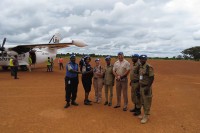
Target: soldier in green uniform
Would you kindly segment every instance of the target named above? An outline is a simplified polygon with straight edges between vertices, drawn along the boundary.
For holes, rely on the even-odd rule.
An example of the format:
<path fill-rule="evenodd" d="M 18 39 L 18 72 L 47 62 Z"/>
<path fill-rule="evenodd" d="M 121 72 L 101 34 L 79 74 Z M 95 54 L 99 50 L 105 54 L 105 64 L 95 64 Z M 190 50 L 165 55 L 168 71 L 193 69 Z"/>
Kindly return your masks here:
<path fill-rule="evenodd" d="M 111 58 L 112 57 L 108 56 L 105 58 L 106 64 L 105 71 L 104 76 L 105 74 L 104 78 L 105 94 L 106 101 L 105 101 L 104 105 L 112 106 L 113 90 L 114 83 L 115 77 L 113 73 L 113 65 L 111 63 Z M 108 91 L 110 92 L 109 99 L 108 101 Z"/>
<path fill-rule="evenodd" d="M 139 79 L 139 70 L 140 64 L 138 58 L 139 60 L 139 55 L 137 54 L 133 54 L 132 57 L 132 62 L 133 62 L 131 66 L 130 74 L 130 78 L 131 94 L 131 98 L 134 105 L 134 108 L 130 110 L 130 112 L 134 112 L 133 116 L 134 115 L 137 116 L 141 114 L 141 109 L 140 94 Z"/>
<path fill-rule="evenodd" d="M 150 113 L 150 111 L 152 100 L 152 86 L 154 79 L 154 71 L 152 66 L 147 63 L 147 56 L 145 55 L 141 55 L 140 58 L 141 66 L 140 64 L 139 76 L 140 92 L 142 105 L 144 110 L 144 116 L 140 118 L 142 118 L 141 123 L 144 124 L 148 121 Z"/>

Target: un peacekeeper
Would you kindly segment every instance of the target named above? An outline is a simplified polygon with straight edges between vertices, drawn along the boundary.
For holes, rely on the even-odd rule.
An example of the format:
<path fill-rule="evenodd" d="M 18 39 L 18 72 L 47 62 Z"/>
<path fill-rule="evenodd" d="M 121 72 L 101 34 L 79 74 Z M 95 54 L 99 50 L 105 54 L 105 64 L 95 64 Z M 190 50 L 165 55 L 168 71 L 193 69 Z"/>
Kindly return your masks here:
<path fill-rule="evenodd" d="M 103 81 L 104 72 L 104 68 L 100 65 L 100 59 L 99 58 L 95 59 L 95 61 L 96 65 L 93 70 L 93 76 L 94 74 L 93 79 L 93 84 L 95 92 L 95 103 L 101 103 L 102 97 L 102 93 L 103 83 L 104 79 Z"/>
<path fill-rule="evenodd" d="M 106 64 L 104 76 L 105 93 L 105 96 L 106 100 L 104 104 L 105 105 L 112 106 L 113 91 L 114 81 L 115 77 L 113 73 L 113 65 L 111 63 L 111 58 L 112 57 L 108 56 L 105 58 Z M 109 101 L 108 98 L 108 90 L 110 92 Z"/>
<path fill-rule="evenodd" d="M 118 55 L 118 61 L 115 62 L 113 68 L 113 74 L 115 75 L 116 81 L 116 85 L 117 101 L 117 105 L 114 106 L 114 108 L 119 108 L 121 103 L 121 92 L 123 92 L 124 104 L 123 111 L 127 111 L 128 101 L 128 82 L 127 75 L 129 74 L 130 70 L 130 64 L 126 59 L 125 61 L 123 52 L 119 52 Z"/>
<path fill-rule="evenodd" d="M 65 88 L 66 96 L 65 94 L 66 102 L 67 102 L 64 108 L 68 108 L 70 105 L 70 97 L 72 101 L 71 100 L 71 105 L 77 106 L 79 105 L 75 102 L 77 95 L 77 89 L 79 81 L 78 79 L 78 75 L 80 72 L 78 70 L 78 64 L 74 61 L 76 61 L 75 55 L 73 53 L 70 57 L 70 62 L 66 65 L 66 69 L 65 84 Z"/>
<path fill-rule="evenodd" d="M 134 108 L 130 110 L 130 112 L 134 112 L 133 116 L 134 115 L 137 116 L 141 114 L 141 109 L 140 94 L 139 79 L 139 71 L 140 63 L 138 59 L 139 59 L 139 55 L 137 54 L 133 54 L 132 57 L 132 62 L 133 62 L 131 67 L 130 74 L 130 78 L 131 94 L 131 98 L 134 105 Z"/>
<path fill-rule="evenodd" d="M 147 63 L 147 55 L 141 55 L 140 58 L 141 66 L 140 64 L 139 76 L 140 92 L 142 105 L 144 110 L 144 116 L 140 117 L 142 118 L 141 123 L 144 124 L 148 121 L 149 118 L 148 118 L 150 114 L 150 110 L 152 101 L 152 86 L 154 79 L 154 74 L 153 67 Z"/>
<path fill-rule="evenodd" d="M 91 90 L 92 81 L 93 73 L 93 69 L 89 63 L 90 63 L 91 59 L 89 56 L 85 56 L 84 60 L 84 64 L 82 68 L 82 82 L 85 92 L 84 106 L 85 105 L 92 105 L 90 100 L 89 99 L 89 94 Z"/>

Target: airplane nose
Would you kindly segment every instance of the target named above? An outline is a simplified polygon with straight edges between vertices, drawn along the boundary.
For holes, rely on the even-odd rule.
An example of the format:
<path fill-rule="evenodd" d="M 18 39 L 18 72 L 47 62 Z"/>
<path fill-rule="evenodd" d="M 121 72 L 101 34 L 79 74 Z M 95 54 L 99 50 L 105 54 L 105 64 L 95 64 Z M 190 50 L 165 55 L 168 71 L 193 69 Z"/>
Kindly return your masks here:
<path fill-rule="evenodd" d="M 76 46 L 81 47 L 89 46 L 83 42 L 84 41 L 78 40 L 73 40 L 73 44 Z"/>

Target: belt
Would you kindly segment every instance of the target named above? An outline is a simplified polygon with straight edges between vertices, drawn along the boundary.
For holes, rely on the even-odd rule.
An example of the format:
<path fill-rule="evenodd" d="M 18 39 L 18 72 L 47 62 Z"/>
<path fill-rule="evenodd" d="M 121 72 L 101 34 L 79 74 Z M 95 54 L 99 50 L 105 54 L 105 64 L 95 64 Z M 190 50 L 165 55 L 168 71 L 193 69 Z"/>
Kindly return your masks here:
<path fill-rule="evenodd" d="M 143 87 L 147 87 L 149 85 L 142 84 L 139 86 Z"/>
<path fill-rule="evenodd" d="M 69 79 L 75 79 L 79 77 L 67 77 L 67 76 L 64 78 Z"/>
<path fill-rule="evenodd" d="M 138 80 L 131 80 L 132 83 L 138 83 L 140 81 Z"/>
<path fill-rule="evenodd" d="M 124 79 L 128 77 L 127 76 L 124 76 L 120 79 Z"/>
<path fill-rule="evenodd" d="M 102 79 L 104 78 L 98 77 L 94 77 L 94 79 Z"/>

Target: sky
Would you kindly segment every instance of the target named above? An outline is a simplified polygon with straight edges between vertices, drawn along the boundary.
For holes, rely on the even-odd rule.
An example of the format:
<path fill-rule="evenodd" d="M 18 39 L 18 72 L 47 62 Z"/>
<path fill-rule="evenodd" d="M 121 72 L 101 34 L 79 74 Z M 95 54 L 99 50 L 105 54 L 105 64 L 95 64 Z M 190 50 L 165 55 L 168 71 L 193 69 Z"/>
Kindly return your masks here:
<path fill-rule="evenodd" d="M 29 44 L 48 43 L 50 39 L 55 33 L 59 33 L 61 36 L 61 42 L 66 42 L 72 39 L 78 39 L 83 41 L 89 46 L 82 48 L 76 47 L 74 46 L 59 50 L 58 53 L 77 53 L 92 54 L 115 55 L 120 51 L 124 52 L 124 55 L 129 56 L 133 54 L 145 54 L 150 57 L 173 57 L 181 54 L 180 52 L 187 48 L 195 46 L 200 46 L 200 0 L 55 0 L 1 0 L 0 7 L 1 11 L 0 16 L 0 37 L 2 41 L 5 36 L 8 39 L 5 45 L 16 44 L 16 45 Z"/>

